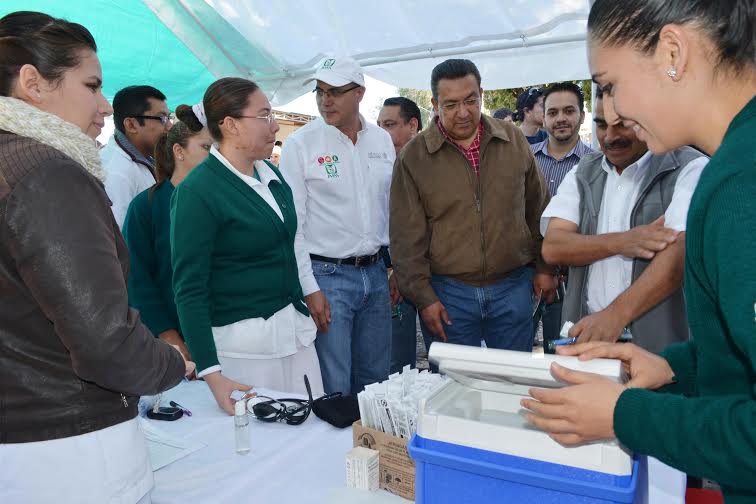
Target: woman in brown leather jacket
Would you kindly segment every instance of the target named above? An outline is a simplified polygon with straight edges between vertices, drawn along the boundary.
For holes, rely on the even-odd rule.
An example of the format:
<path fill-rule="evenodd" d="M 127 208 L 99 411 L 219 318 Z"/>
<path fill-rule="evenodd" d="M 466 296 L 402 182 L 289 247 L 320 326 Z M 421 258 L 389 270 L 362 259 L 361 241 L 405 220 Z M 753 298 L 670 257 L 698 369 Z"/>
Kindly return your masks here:
<path fill-rule="evenodd" d="M 157 393 L 178 384 L 188 369 L 180 353 L 154 337 L 127 303 L 128 253 L 102 184 L 102 171 L 94 141 L 112 109 L 101 93 L 101 69 L 92 35 L 83 26 L 38 13 L 20 12 L 0 18 L 0 458 L 3 468 L 0 475 L 3 502 L 148 502 L 153 480 L 143 437 L 136 418 L 138 395 Z"/>

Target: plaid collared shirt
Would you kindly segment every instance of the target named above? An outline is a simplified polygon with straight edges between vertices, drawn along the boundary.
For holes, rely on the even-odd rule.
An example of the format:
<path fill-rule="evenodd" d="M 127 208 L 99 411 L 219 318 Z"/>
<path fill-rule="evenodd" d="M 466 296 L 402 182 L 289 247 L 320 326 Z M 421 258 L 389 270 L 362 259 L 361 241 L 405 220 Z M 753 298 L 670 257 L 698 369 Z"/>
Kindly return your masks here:
<path fill-rule="evenodd" d="M 482 133 L 484 126 L 482 119 L 480 123 L 475 137 L 471 145 L 466 149 L 450 138 L 447 132 L 441 123 L 437 118 L 436 122 L 440 131 L 444 137 L 464 154 L 476 176 L 480 176 L 480 144 Z"/>
<path fill-rule="evenodd" d="M 579 140 L 573 149 L 565 155 L 562 159 L 558 160 L 551 156 L 548 152 L 548 139 L 542 142 L 530 145 L 537 162 L 547 183 L 552 198 L 557 192 L 558 188 L 565 176 L 580 160 L 585 155 L 594 151 L 591 147 Z"/>

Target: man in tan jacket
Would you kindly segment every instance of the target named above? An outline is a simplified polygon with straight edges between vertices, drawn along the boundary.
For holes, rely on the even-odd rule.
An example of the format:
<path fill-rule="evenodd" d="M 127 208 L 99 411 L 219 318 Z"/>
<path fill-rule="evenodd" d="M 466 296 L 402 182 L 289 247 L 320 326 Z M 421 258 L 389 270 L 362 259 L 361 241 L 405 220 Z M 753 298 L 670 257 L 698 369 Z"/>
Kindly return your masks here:
<path fill-rule="evenodd" d="M 479 71 L 470 60 L 450 59 L 435 67 L 431 77 L 432 103 L 437 117 L 432 124 L 408 143 L 396 159 L 390 193 L 390 247 L 400 292 L 419 308 L 427 345 L 433 337 L 452 343 L 478 345 L 483 338 L 488 347 L 529 351 L 532 347 L 532 293 L 553 299 L 556 283 L 553 269 L 545 264 L 541 256 L 540 217 L 549 201 L 549 192 L 526 139 L 514 124 L 481 115 L 482 90 Z"/>

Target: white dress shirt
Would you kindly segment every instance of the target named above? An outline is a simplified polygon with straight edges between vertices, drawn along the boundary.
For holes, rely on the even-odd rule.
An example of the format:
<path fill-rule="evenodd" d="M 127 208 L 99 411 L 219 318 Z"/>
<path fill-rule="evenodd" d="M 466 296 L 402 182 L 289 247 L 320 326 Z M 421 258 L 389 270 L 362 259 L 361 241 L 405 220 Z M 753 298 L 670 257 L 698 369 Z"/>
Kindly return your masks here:
<path fill-rule="evenodd" d="M 106 175 L 105 182 L 106 193 L 113 204 L 111 208 L 118 225 L 122 228 L 130 203 L 137 195 L 153 186 L 157 181 L 148 167 L 136 161 L 118 144 L 115 134 L 100 152 L 101 162 Z"/>
<path fill-rule="evenodd" d="M 602 166 L 607 175 L 597 226 L 597 234 L 616 233 L 629 231 L 631 212 L 638 198 L 641 184 L 646 170 L 653 154 L 649 151 L 635 163 L 629 166 L 620 174 L 603 157 Z M 587 306 L 590 313 L 603 310 L 631 285 L 633 258 L 616 255 L 595 262 L 589 266 L 587 282 Z M 701 173 L 708 161 L 707 157 L 703 156 L 692 161 L 682 168 L 675 185 L 672 199 L 665 213 L 665 227 L 679 231 L 685 231 L 689 204 Z M 546 235 L 547 228 L 551 217 L 561 218 L 580 225 L 580 195 L 575 175 L 575 167 L 565 177 L 557 192 L 542 215 L 540 226 L 542 235 Z"/>
<path fill-rule="evenodd" d="M 310 254 L 336 258 L 343 258 L 375 254 L 381 246 L 388 246 L 388 208 L 389 190 L 395 156 L 395 150 L 389 134 L 375 125 L 367 123 L 361 115 L 362 130 L 358 132 L 356 145 L 335 126 L 328 126 L 321 117 L 299 129 L 286 139 L 280 162 L 280 169 L 292 189 L 299 223 L 295 246 L 301 284 L 305 296 L 317 291 L 319 287 L 312 273 Z"/>
<path fill-rule="evenodd" d="M 299 348 L 309 346 L 316 338 L 316 327 L 312 318 L 299 312 L 291 303 L 266 319 L 261 317 L 242 320 L 222 327 L 211 327 L 218 356 L 223 357 L 253 359 L 275 359 L 295 354 Z M 280 180 L 270 167 L 263 161 L 256 161 L 254 167 L 260 179 L 240 173 L 213 145 L 209 154 L 214 156 L 235 175 L 255 191 L 277 214 L 283 221 L 283 215 L 269 187 L 270 182 Z M 217 365 L 200 371 L 198 377 L 221 370 L 221 366 Z"/>

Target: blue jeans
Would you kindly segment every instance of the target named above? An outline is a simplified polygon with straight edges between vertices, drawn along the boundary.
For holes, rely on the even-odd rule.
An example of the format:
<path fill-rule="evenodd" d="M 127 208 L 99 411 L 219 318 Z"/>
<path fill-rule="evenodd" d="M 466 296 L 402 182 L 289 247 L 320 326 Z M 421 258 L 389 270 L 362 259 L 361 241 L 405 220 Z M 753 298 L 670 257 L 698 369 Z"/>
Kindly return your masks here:
<path fill-rule="evenodd" d="M 416 367 L 416 350 L 417 346 L 416 331 L 416 326 L 417 310 L 415 306 L 406 301 L 402 301 L 398 306 L 399 316 L 392 315 L 392 336 L 391 359 L 391 373 L 401 372 L 402 368 L 408 364 L 413 368 Z"/>
<path fill-rule="evenodd" d="M 369 384 L 388 379 L 391 355 L 391 309 L 386 268 L 381 262 L 365 267 L 342 265 L 312 260 L 313 274 L 330 305 L 331 319 L 327 332 L 317 334 L 315 343 L 320 365 L 325 393 L 340 392 L 344 394 L 357 393 Z"/>
<path fill-rule="evenodd" d="M 532 351 L 533 342 L 532 291 L 533 274 L 531 268 L 521 267 L 499 282 L 483 287 L 475 287 L 447 277 L 433 275 L 431 284 L 437 296 L 446 309 L 452 324 L 443 326 L 449 343 L 477 346 L 484 340 L 487 347 L 492 348 L 525 351 Z M 430 343 L 440 340 L 432 335 L 423 322 L 422 326 L 426 347 L 430 348 Z"/>

